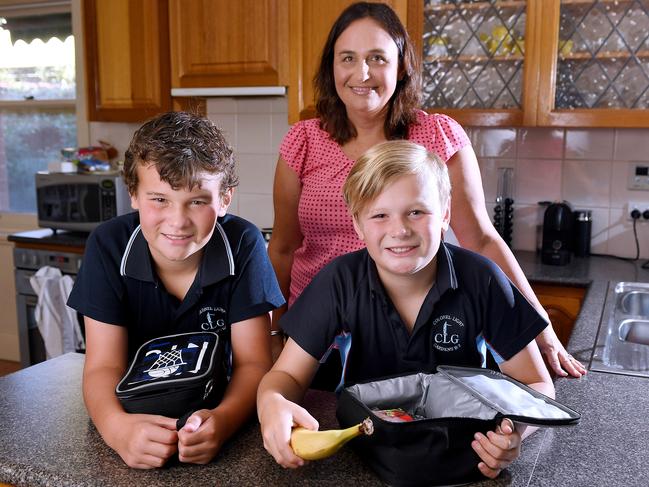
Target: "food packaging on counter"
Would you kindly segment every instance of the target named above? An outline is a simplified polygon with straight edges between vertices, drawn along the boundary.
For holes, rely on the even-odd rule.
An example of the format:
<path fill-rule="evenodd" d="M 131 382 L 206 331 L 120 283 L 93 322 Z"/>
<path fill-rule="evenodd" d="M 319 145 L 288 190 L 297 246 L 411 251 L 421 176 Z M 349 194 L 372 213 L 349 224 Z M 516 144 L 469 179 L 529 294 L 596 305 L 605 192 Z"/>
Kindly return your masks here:
<path fill-rule="evenodd" d="M 493 431 L 506 417 L 515 422 L 539 426 L 559 426 L 576 424 L 580 418 L 579 413 L 501 373 L 488 369 L 447 366 L 439 366 L 435 374 L 409 374 L 345 386 L 338 400 L 336 414 L 341 427 L 345 428 L 358 423 L 369 416 L 374 425 L 374 435 L 353 439 L 351 445 L 385 483 L 395 486 L 443 485 L 461 483 L 485 479 L 477 467 L 480 460 L 471 446 L 475 433 Z M 390 418 L 386 419 L 375 410 L 400 408 L 412 417 L 412 421 L 395 422 Z"/>

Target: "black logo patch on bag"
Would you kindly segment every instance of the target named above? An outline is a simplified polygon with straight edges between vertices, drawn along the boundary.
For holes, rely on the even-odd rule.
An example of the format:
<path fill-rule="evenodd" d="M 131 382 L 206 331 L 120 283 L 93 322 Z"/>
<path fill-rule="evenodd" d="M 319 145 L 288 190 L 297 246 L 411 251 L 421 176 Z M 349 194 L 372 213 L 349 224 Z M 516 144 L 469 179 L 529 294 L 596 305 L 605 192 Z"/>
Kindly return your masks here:
<path fill-rule="evenodd" d="M 224 343 L 215 332 L 195 332 L 161 337 L 148 341 L 139 348 L 125 375 L 116 387 L 116 394 L 126 411 L 133 413 L 160 414 L 172 417 L 179 417 L 191 409 L 215 407 L 221 397 L 226 383 L 226 377 L 223 366 Z"/>

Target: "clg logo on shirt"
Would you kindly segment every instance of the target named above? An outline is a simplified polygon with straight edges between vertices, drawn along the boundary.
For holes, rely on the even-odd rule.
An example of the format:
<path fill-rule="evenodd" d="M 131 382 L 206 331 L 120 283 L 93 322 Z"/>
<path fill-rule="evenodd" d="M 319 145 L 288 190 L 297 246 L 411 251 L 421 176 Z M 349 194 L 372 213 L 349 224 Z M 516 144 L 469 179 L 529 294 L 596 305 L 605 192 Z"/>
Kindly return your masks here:
<path fill-rule="evenodd" d="M 441 315 L 433 321 L 432 329 L 434 330 L 432 337 L 432 347 L 442 352 L 450 352 L 459 350 L 462 346 L 461 337 L 463 333 L 464 324 L 459 318 L 448 315 Z"/>
<path fill-rule="evenodd" d="M 208 306 L 199 309 L 199 318 L 200 326 L 203 331 L 212 331 L 217 333 L 226 329 L 225 317 L 226 311 L 220 307 L 215 308 Z"/>

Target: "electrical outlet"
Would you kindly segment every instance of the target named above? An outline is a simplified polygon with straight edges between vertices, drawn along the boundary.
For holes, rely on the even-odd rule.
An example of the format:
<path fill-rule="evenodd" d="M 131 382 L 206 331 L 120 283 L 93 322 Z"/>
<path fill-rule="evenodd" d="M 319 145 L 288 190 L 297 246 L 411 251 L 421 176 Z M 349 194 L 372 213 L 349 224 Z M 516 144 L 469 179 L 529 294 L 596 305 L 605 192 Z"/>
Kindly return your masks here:
<path fill-rule="evenodd" d="M 625 217 L 627 221 L 633 221 L 631 214 L 634 209 L 640 211 L 640 217 L 637 219 L 638 223 L 643 222 L 648 222 L 649 220 L 644 218 L 643 215 L 644 212 L 647 211 L 649 212 L 649 202 L 635 202 L 629 201 L 627 204 L 625 211 Z"/>

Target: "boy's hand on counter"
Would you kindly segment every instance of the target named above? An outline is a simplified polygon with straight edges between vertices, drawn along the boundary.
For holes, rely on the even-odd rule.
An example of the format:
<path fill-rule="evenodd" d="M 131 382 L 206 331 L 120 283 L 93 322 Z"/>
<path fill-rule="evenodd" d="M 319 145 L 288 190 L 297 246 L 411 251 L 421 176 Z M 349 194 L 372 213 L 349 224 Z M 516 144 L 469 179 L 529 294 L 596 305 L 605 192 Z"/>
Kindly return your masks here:
<path fill-rule="evenodd" d="M 148 469 L 162 467 L 170 457 L 178 451 L 178 435 L 175 429 L 175 419 L 157 415 L 137 414 L 125 414 L 120 416 L 120 426 L 114 430 L 118 432 L 113 438 L 109 445 L 117 452 L 127 465 L 133 468 Z"/>
<path fill-rule="evenodd" d="M 188 418 L 186 423 L 178 432 L 178 446 L 179 460 L 184 463 L 205 464 L 211 461 L 220 449 L 224 441 L 224 434 L 220 427 L 221 423 L 225 419 L 218 416 L 217 410 L 209 410 L 203 409 L 195 412 Z"/>
<path fill-rule="evenodd" d="M 482 474 L 489 478 L 496 478 L 502 470 L 506 468 L 520 456 L 521 436 L 516 430 L 513 423 L 510 419 L 506 418 L 497 427 L 495 432 L 490 430 L 486 436 L 479 432 L 475 434 L 475 439 L 471 445 L 483 462 L 478 463 L 478 467 Z"/>

